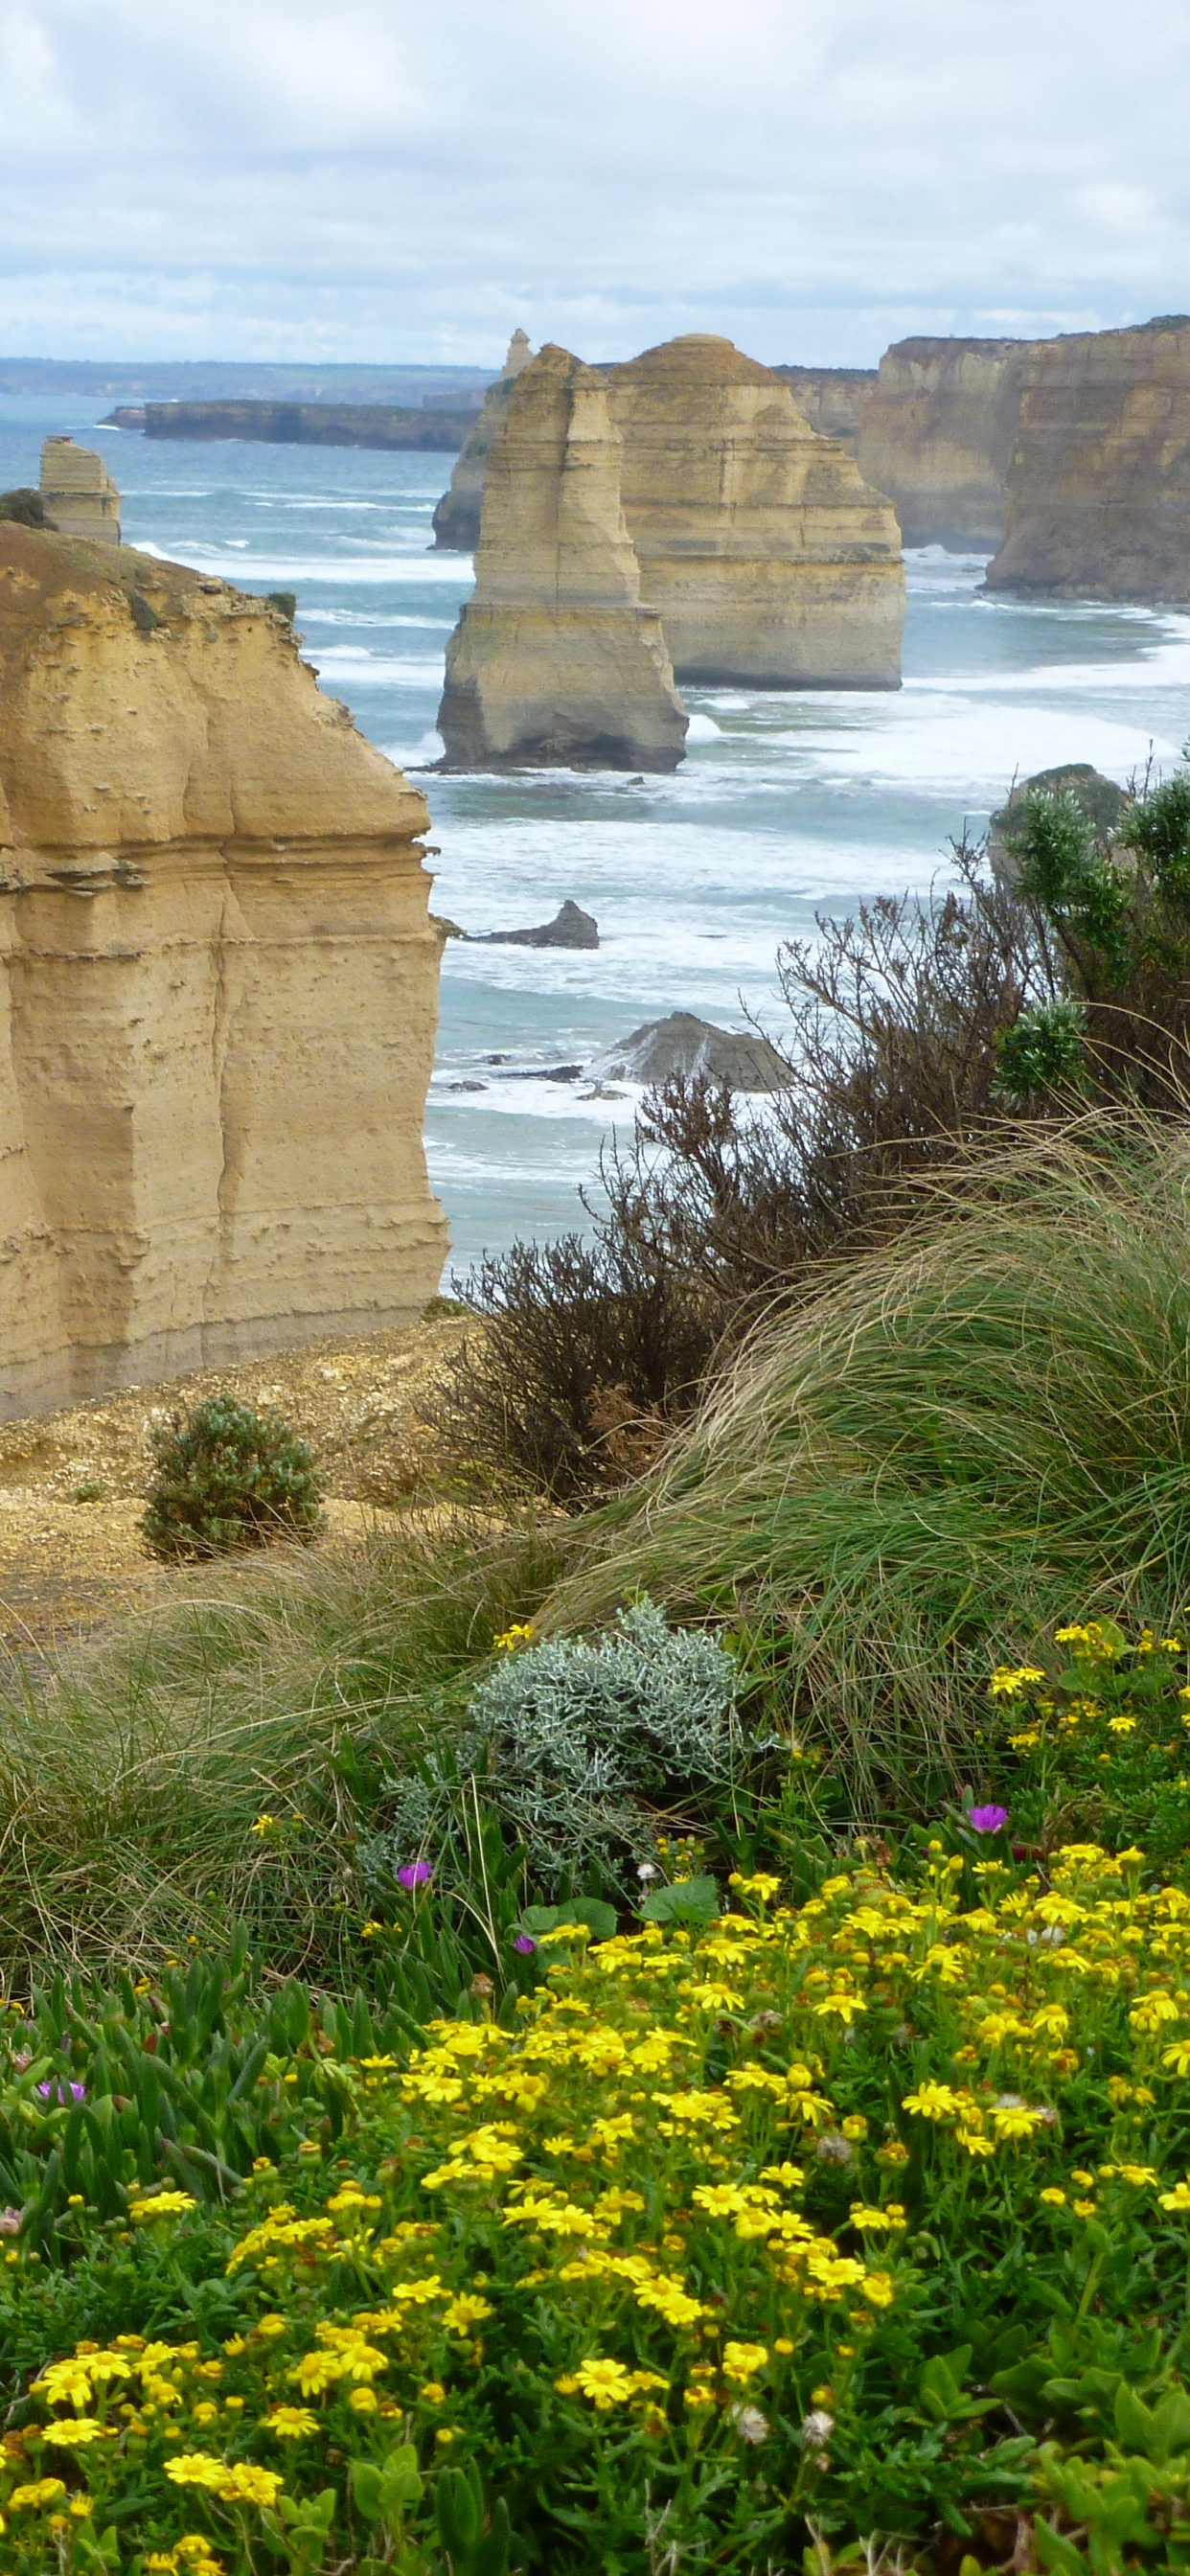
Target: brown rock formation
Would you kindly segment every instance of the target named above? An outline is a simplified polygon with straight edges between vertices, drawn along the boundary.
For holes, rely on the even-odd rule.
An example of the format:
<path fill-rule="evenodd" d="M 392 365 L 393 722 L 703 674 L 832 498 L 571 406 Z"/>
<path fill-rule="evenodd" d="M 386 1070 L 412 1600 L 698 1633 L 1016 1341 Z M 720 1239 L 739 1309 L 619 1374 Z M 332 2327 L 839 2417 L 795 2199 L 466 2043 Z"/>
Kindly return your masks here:
<path fill-rule="evenodd" d="M 1018 427 L 1008 473 L 1008 503 L 1004 541 L 986 576 L 989 588 L 1023 593 L 1185 604 L 1190 598 L 1190 317 L 1175 315 L 1133 329 L 1066 336 L 1031 348 L 1024 371 Z"/>
<path fill-rule="evenodd" d="M 864 406 L 858 450 L 861 471 L 893 501 L 906 546 L 937 543 L 958 551 L 995 548 L 1003 534 L 1007 469 L 1017 420 L 1023 370 L 1035 344 L 1023 341 L 913 338 L 894 345 L 882 356 L 875 388 Z"/>
<path fill-rule="evenodd" d="M 527 335 L 520 328 L 512 335 L 502 374 L 489 389 L 482 410 L 468 434 L 455 465 L 449 486 L 436 506 L 432 522 L 436 548 L 474 553 L 479 541 L 485 479 L 490 450 L 505 421 L 513 385 L 533 355 Z"/>
<path fill-rule="evenodd" d="M 840 443 L 817 436 L 796 408 L 787 385 L 724 339 L 690 334 L 607 371 L 613 415 L 624 441 L 623 508 L 640 562 L 642 595 L 660 614 L 677 679 L 774 687 L 899 685 L 905 578 L 894 512 L 880 493 L 870 490 Z"/>
<path fill-rule="evenodd" d="M 658 616 L 640 605 L 640 577 L 620 502 L 621 450 L 602 377 L 561 348 L 548 344 L 517 377 L 488 462 L 474 595 L 463 610 L 447 649 L 445 689 L 438 716 L 447 767 L 495 769 L 531 765 L 671 770 L 683 755 L 687 720 L 674 684 Z"/>
<path fill-rule="evenodd" d="M 120 495 L 99 453 L 81 448 L 68 436 L 50 436 L 42 443 L 39 491 L 50 523 L 61 533 L 116 545 L 120 542 Z"/>
<path fill-rule="evenodd" d="M 816 432 L 837 439 L 851 456 L 857 454 L 862 415 L 877 383 L 877 369 L 817 368 L 794 365 L 777 365 L 770 371 L 789 387 L 795 405 Z"/>
<path fill-rule="evenodd" d="M 5 973 L 0 1050 L 0 1414 L 42 1409 L 101 1389 L 407 1319 L 437 1286 L 446 1229 L 427 1185 L 420 1126 L 434 1036 L 438 950 L 416 836 L 429 821 L 422 799 L 316 687 L 285 620 L 260 600 L 146 556 L 0 523 L 0 922 Z"/>

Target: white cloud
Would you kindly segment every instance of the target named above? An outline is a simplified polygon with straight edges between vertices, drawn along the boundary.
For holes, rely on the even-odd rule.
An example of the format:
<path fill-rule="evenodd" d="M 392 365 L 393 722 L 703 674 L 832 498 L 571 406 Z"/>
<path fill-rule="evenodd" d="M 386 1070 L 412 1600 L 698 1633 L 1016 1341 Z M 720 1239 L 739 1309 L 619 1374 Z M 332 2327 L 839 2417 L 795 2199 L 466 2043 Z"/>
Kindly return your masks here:
<path fill-rule="evenodd" d="M 0 2 L 0 349 L 89 354 L 496 359 L 514 322 L 598 356 L 621 355 L 681 328 L 723 329 L 764 357 L 870 360 L 905 330 L 1078 328 L 1142 317 L 1190 302 L 1190 189 L 1184 147 L 1190 104 L 1190 21 L 1176 0 L 1081 0 L 762 0 L 432 0 L 85 0 Z"/>

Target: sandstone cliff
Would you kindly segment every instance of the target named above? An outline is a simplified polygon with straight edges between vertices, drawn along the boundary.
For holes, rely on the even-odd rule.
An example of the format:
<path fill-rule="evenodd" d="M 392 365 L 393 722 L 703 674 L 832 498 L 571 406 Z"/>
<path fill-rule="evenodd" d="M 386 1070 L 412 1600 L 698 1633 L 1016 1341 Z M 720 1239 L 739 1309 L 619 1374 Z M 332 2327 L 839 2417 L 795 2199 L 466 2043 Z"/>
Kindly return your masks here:
<path fill-rule="evenodd" d="M 771 372 L 789 387 L 795 405 L 813 429 L 820 434 L 838 439 L 850 455 L 856 455 L 863 413 L 877 383 L 877 369 L 816 368 L 790 364 L 773 366 Z"/>
<path fill-rule="evenodd" d="M 489 389 L 482 410 L 464 441 L 447 489 L 436 506 L 432 522 L 436 548 L 474 553 L 479 541 L 485 479 L 491 448 L 505 421 L 513 385 L 533 355 L 527 335 L 519 329 L 512 335 L 502 374 Z"/>
<path fill-rule="evenodd" d="M 1025 366 L 1017 431 L 1008 472 L 1008 505 L 1003 545 L 987 573 L 988 587 L 1021 593 L 1178 603 L 1190 601 L 1190 317 L 1175 316 L 1132 329 L 1066 336 L 1032 348 Z"/>
<path fill-rule="evenodd" d="M 860 471 L 893 501 L 906 546 L 937 543 L 958 551 L 994 548 L 1003 533 L 1007 468 L 1016 426 L 1023 370 L 1034 344 L 1011 340 L 911 338 L 891 347 L 881 359 L 875 388 L 864 405 L 858 447 Z"/>
<path fill-rule="evenodd" d="M 642 597 L 660 613 L 676 678 L 775 687 L 899 685 L 905 578 L 894 512 L 836 441 L 819 437 L 798 411 L 786 384 L 724 339 L 690 334 L 607 371 L 612 413 L 624 440 L 623 508 L 640 563 Z"/>
<path fill-rule="evenodd" d="M 672 769 L 683 755 L 688 720 L 677 695 L 658 617 L 640 605 L 640 577 L 620 502 L 621 446 L 610 420 L 604 379 L 563 349 L 548 344 L 516 378 L 488 463 L 474 591 L 447 646 L 445 689 L 438 718 L 448 768 L 494 768 L 547 765 Z"/>
<path fill-rule="evenodd" d="M 438 951 L 417 837 L 429 820 L 422 799 L 316 687 L 285 621 L 262 601 L 149 557 L 0 523 L 0 925 L 5 973 L 0 1029 L 0 1413 L 42 1409 L 113 1386 L 407 1319 L 436 1287 L 445 1246 L 443 1217 L 427 1186 L 420 1126 L 435 1029 Z"/>

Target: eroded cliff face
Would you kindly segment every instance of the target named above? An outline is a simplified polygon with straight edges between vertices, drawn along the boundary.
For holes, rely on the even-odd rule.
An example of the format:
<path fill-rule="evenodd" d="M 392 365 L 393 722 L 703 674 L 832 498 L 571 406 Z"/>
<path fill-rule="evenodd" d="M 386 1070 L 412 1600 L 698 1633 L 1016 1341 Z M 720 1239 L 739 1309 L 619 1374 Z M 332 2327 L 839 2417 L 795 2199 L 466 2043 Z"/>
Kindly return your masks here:
<path fill-rule="evenodd" d="M 795 405 L 816 433 L 837 439 L 849 454 L 856 456 L 863 413 L 877 385 L 877 369 L 818 368 L 793 365 L 775 365 L 771 372 L 789 387 Z"/>
<path fill-rule="evenodd" d="M 436 548 L 474 553 L 479 541 L 485 480 L 491 449 L 506 420 L 512 387 L 532 356 L 529 339 L 522 329 L 513 333 L 502 374 L 488 390 L 485 402 L 459 453 L 448 488 L 436 505 L 432 522 Z"/>
<path fill-rule="evenodd" d="M 863 475 L 892 500 L 906 546 L 937 543 L 955 550 L 994 548 L 1003 534 L 1008 463 L 1015 434 L 1024 368 L 1034 345 L 1024 341 L 914 338 L 893 345 L 881 359 L 875 386 L 862 407 L 857 458 Z"/>
<path fill-rule="evenodd" d="M 1182 604 L 1190 600 L 1190 317 L 1179 316 L 1127 330 L 1065 336 L 1032 348 L 1025 366 L 1017 431 L 1010 460 L 1005 540 L 987 574 L 988 587 L 1030 595 L 1073 596 Z"/>
<path fill-rule="evenodd" d="M 510 391 L 505 420 L 489 454 L 474 595 L 463 610 L 447 649 L 445 690 L 438 717 L 447 768 L 500 768 L 538 764 L 671 770 L 682 757 L 687 726 L 657 614 L 642 608 L 638 567 L 620 503 L 621 444 L 610 420 L 605 380 L 569 353 L 551 343 L 520 373 Z"/>
<path fill-rule="evenodd" d="M 316 687 L 285 621 L 261 601 L 154 558 L 0 524 L 0 937 L 5 975 L 0 1021 L 0 1413 L 32 1412 L 124 1383 L 407 1320 L 436 1288 L 445 1249 L 444 1219 L 428 1188 L 420 1129 L 436 1024 L 438 947 L 417 837 L 429 820 L 423 800 Z"/>
<path fill-rule="evenodd" d="M 787 384 L 722 338 L 690 334 L 607 371 L 612 415 L 624 441 L 623 505 L 641 568 L 641 595 L 660 615 L 677 680 L 738 683 L 764 687 L 899 686 L 904 577 L 899 531 L 890 504 L 864 482 L 854 461 L 837 441 L 818 436 L 796 408 Z"/>

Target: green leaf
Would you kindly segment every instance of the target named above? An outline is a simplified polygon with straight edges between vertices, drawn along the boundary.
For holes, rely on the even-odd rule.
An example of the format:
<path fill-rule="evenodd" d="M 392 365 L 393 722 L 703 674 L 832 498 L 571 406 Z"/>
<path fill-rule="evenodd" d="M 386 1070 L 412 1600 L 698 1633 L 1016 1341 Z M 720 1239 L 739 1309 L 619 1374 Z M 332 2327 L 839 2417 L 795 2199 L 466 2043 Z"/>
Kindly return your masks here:
<path fill-rule="evenodd" d="M 664 1885 L 652 1890 L 640 1908 L 644 1921 L 662 1924 L 677 1921 L 711 1921 L 719 1913 L 718 1890 L 715 1880 L 709 1874 L 673 1885 Z"/>

